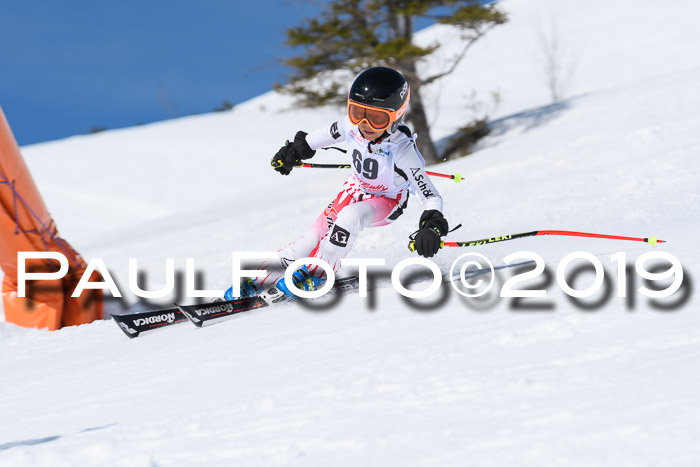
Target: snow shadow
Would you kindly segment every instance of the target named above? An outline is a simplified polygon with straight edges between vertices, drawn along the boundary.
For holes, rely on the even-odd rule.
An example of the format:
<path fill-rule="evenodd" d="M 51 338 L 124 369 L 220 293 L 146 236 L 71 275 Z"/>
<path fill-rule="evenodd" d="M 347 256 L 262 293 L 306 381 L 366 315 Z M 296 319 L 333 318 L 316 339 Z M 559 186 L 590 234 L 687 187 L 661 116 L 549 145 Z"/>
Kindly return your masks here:
<path fill-rule="evenodd" d="M 44 444 L 52 442 L 62 438 L 62 435 L 56 435 L 43 438 L 31 439 L 19 441 L 11 442 L 0 445 L 0 452 L 16 447 L 25 446 L 32 446 Z M 111 424 L 83 429 L 80 433 L 95 431 L 108 428 L 112 426 L 116 425 L 116 422 Z"/>
<path fill-rule="evenodd" d="M 16 447 L 21 446 L 31 446 L 36 445 L 43 444 L 57 440 L 61 438 L 61 436 L 50 436 L 50 437 L 12 442 L 0 445 L 0 451 L 2 451 Z"/>
<path fill-rule="evenodd" d="M 525 132 L 544 125 L 559 117 L 572 106 L 568 101 L 563 101 L 513 114 L 497 119 L 489 121 L 490 132 L 487 137 L 499 136 L 516 129 Z M 451 140 L 459 134 L 457 132 L 435 141 L 436 148 L 441 155 Z M 472 148 L 472 152 L 478 150 L 483 147 L 481 138 Z"/>
<path fill-rule="evenodd" d="M 561 116 L 564 112 L 570 108 L 570 104 L 566 101 L 563 101 L 532 109 L 507 116 L 494 120 L 489 123 L 491 130 L 490 136 L 498 136 L 515 129 L 519 129 L 522 131 L 528 131 L 544 125 Z"/>

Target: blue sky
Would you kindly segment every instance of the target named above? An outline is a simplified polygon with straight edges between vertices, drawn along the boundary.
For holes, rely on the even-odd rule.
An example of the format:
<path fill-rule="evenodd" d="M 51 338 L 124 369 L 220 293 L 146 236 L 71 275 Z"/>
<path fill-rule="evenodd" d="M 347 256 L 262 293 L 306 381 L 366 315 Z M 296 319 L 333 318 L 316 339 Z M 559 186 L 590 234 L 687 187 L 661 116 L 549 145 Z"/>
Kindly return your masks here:
<path fill-rule="evenodd" d="M 78 0 L 58 2 L 38 1 L 0 2 L 0 99 L 0 103 L 21 146 L 87 132 L 92 127 L 116 128 L 210 111 L 226 100 L 236 103 L 270 90 L 274 82 L 284 80 L 286 70 L 278 61 L 292 51 L 283 44 L 286 29 L 299 23 L 302 18 L 318 13 L 320 7 L 288 0 L 226 1 L 132 1 L 107 2 Z"/>
<path fill-rule="evenodd" d="M 118 128 L 210 111 L 227 100 L 235 104 L 270 90 L 275 82 L 283 82 L 289 71 L 279 62 L 294 51 L 284 44 L 286 29 L 299 24 L 302 19 L 319 14 L 323 3 L 288 0 L 229 1 L 219 0 L 140 0 L 102 1 L 69 0 L 60 2 L 40 1 L 0 1 L 0 103 L 20 145 L 24 145 L 86 133 L 93 127 Z M 416 24 L 424 27 L 428 24 L 423 21 Z"/>

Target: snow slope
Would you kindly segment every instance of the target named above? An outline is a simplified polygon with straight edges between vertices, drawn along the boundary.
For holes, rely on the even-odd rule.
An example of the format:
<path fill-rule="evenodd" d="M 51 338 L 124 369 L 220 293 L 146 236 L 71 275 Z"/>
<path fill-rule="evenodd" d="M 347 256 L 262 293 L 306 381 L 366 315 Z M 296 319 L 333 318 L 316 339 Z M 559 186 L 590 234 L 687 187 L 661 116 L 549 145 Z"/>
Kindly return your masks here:
<path fill-rule="evenodd" d="M 368 301 L 352 295 L 319 312 L 292 305 L 263 310 L 199 331 L 185 324 L 131 341 L 109 320 L 51 333 L 0 323 L 0 465 L 568 465 L 655 465 L 692 466 L 700 464 L 700 377 L 700 319 L 696 294 L 670 312 L 659 310 L 637 292 L 625 300 L 614 295 L 593 311 L 576 306 L 552 283 L 537 311 L 517 310 L 510 299 L 466 300 L 445 286 L 427 309 L 411 307 L 383 282 Z M 692 236 L 699 231 L 700 75 L 696 2 L 504 0 L 512 21 L 490 33 L 451 77 L 427 91 L 440 107 L 433 136 L 440 139 L 454 131 L 469 113 L 462 98 L 475 88 L 482 96 L 498 88 L 504 99 L 493 119 L 494 132 L 474 155 L 439 165 L 436 170 L 463 173 L 463 184 L 437 180 L 451 224 L 464 223 L 449 239 L 471 239 L 538 229 L 565 229 L 634 236 L 656 235 L 670 242 L 653 248 L 647 244 L 573 238 L 537 237 L 474 248 L 497 264 L 508 254 L 527 249 L 542 255 L 552 273 L 566 253 L 582 250 L 597 255 L 617 292 L 612 254 L 625 251 L 629 264 L 649 250 L 672 253 L 683 263 L 687 287 L 697 282 L 700 254 Z M 128 258 L 137 258 L 155 290 L 163 281 L 165 258 L 175 257 L 177 268 L 184 269 L 185 258 L 194 258 L 210 289 L 228 286 L 231 250 L 274 250 L 302 232 L 337 190 L 347 173 L 297 170 L 289 177 L 279 177 L 269 169 L 269 157 L 298 129 L 311 129 L 336 118 L 337 109 L 292 110 L 287 99 L 270 92 L 224 113 L 193 117 L 26 147 L 22 150 L 63 234 L 86 258 L 102 257 L 126 292 Z M 568 99 L 549 106 L 545 87 L 537 80 L 538 29 L 553 18 L 579 59 Z M 414 200 L 405 215 L 390 227 L 363 233 L 351 256 L 385 258 L 389 268 L 408 256 L 405 237 L 412 231 L 423 207 Z M 443 250 L 435 260 L 444 272 L 466 250 Z M 421 33 L 422 42 L 454 33 L 435 26 Z M 342 160 L 334 153 L 317 155 L 319 162 Z M 442 56 L 459 47 L 455 37 Z M 589 276 L 576 285 L 582 289 L 592 281 Z M 84 167 L 77 175 L 65 166 Z"/>

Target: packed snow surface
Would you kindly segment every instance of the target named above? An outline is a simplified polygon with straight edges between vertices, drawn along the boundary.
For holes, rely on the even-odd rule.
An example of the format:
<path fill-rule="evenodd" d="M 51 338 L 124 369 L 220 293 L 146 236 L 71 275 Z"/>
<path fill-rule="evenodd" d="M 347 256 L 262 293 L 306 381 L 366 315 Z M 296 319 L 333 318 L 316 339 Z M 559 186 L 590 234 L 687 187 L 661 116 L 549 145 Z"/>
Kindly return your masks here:
<path fill-rule="evenodd" d="M 454 74 L 426 90 L 436 139 L 446 138 L 471 117 L 468 104 L 472 89 L 485 103 L 493 90 L 503 99 L 490 115 L 493 131 L 473 155 L 431 167 L 439 172 L 461 172 L 466 180 L 459 184 L 436 178 L 451 225 L 465 225 L 447 240 L 468 240 L 543 229 L 570 230 L 668 240 L 656 247 L 644 243 L 567 237 L 533 237 L 469 249 L 445 249 L 434 259 L 444 273 L 464 252 L 482 253 L 498 266 L 508 254 L 529 250 L 542 256 L 552 277 L 567 253 L 588 251 L 602 262 L 610 295 L 598 294 L 576 304 L 543 275 L 518 286 L 547 290 L 547 297 L 516 301 L 490 293 L 485 300 L 466 299 L 444 284 L 436 296 L 410 305 L 387 281 L 392 267 L 410 255 L 405 245 L 423 209 L 417 199 L 393 226 L 364 232 L 350 256 L 385 259 L 387 265 L 368 299 L 351 292 L 332 306 L 281 305 L 198 330 L 186 323 L 129 341 L 111 320 L 50 332 L 0 323 L 0 465 L 289 465 L 700 466 L 700 319 L 694 286 L 699 276 L 700 110 L 700 6 L 696 2 L 503 0 L 510 19 L 474 47 Z M 282 178 L 269 168 L 270 156 L 299 129 L 310 130 L 339 118 L 343 109 L 297 110 L 288 98 L 270 92 L 232 110 L 25 147 L 22 151 L 63 234 L 86 258 L 103 258 L 124 294 L 128 295 L 128 258 L 136 258 L 152 289 L 162 287 L 167 257 L 184 271 L 186 258 L 193 258 L 209 289 L 229 287 L 232 251 L 273 251 L 302 233 L 339 189 L 348 172 L 299 169 Z M 643 284 L 633 264 L 647 252 L 673 254 L 683 266 L 684 286 L 669 299 L 651 300 L 635 290 Z M 556 30 L 571 78 L 563 101 L 552 105 L 539 71 L 543 36 Z M 458 34 L 446 27 L 431 27 L 418 36 L 426 44 L 438 38 L 450 41 L 422 71 L 445 69 L 460 43 Z M 616 253 L 624 253 L 631 293 L 620 298 Z M 317 162 L 345 161 L 340 153 L 320 151 Z M 585 289 L 593 282 L 593 275 L 581 275 L 574 288 Z M 513 271 L 502 270 L 496 282 L 500 288 Z"/>

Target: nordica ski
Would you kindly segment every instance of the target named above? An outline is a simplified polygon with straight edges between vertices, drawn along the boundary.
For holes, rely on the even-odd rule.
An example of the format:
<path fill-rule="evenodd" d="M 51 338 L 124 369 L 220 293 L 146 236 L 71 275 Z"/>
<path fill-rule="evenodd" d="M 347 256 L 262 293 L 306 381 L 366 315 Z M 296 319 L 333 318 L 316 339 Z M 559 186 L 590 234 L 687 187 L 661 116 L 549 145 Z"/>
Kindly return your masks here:
<path fill-rule="evenodd" d="M 293 301 L 280 292 L 274 286 L 269 288 L 259 296 L 195 305 L 184 306 L 180 305 L 176 308 L 171 309 L 147 311 L 128 314 L 111 314 L 112 318 L 129 338 L 138 337 L 142 334 L 175 324 L 185 322 L 189 320 L 198 327 L 212 324 L 230 318 L 239 313 L 269 306 L 270 304 L 285 301 Z M 358 288 L 359 280 L 356 275 L 336 280 L 333 287 L 326 295 L 332 295 Z"/>
<path fill-rule="evenodd" d="M 133 338 L 137 337 L 143 333 L 186 321 L 188 320 L 178 308 L 172 308 L 174 309 L 146 311 L 128 314 L 112 314 L 111 316 L 128 337 Z"/>
<path fill-rule="evenodd" d="M 239 313 L 268 306 L 275 303 L 290 301 L 295 300 L 289 298 L 275 286 L 273 285 L 257 296 L 248 298 L 228 301 L 219 301 L 206 304 L 183 306 L 185 305 L 177 305 L 179 309 L 195 326 L 200 327 L 207 326 L 230 318 Z M 325 295 L 332 295 L 358 288 L 359 284 L 359 279 L 355 276 L 351 276 L 345 278 L 337 279 L 334 284 L 332 289 Z"/>

